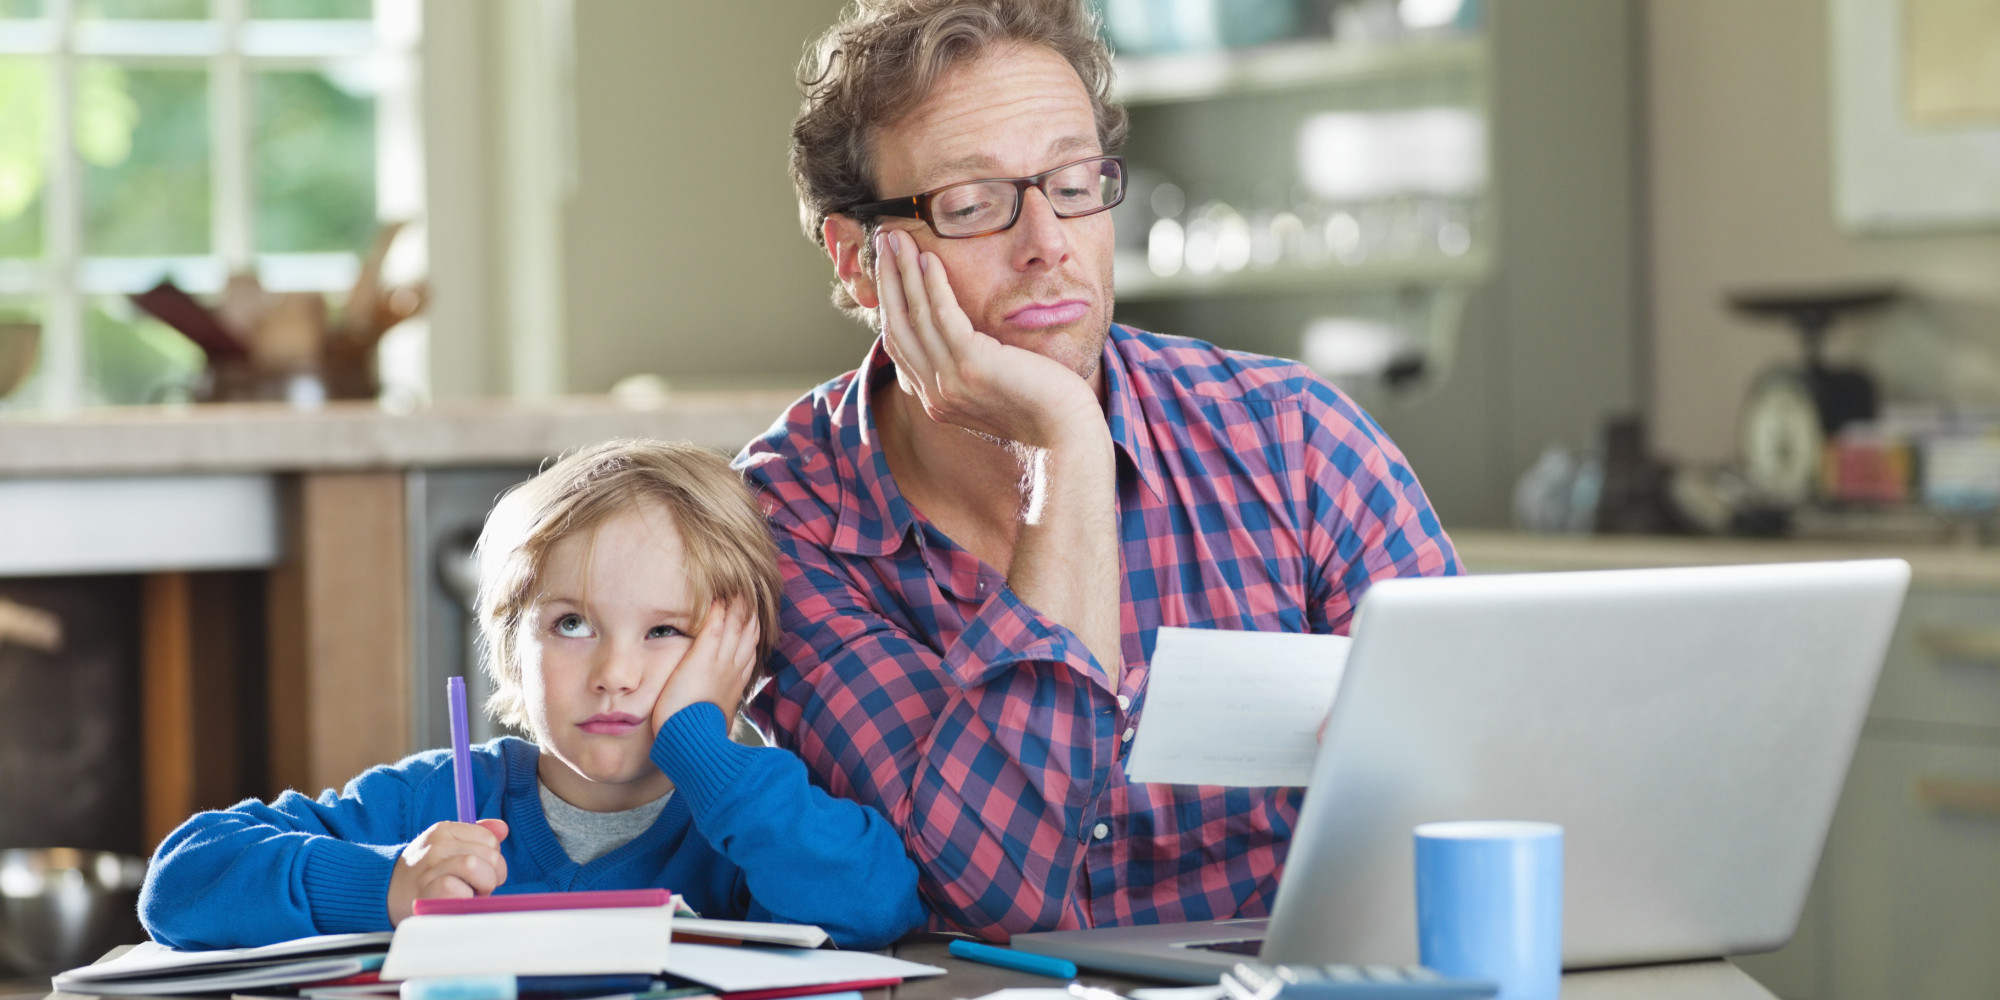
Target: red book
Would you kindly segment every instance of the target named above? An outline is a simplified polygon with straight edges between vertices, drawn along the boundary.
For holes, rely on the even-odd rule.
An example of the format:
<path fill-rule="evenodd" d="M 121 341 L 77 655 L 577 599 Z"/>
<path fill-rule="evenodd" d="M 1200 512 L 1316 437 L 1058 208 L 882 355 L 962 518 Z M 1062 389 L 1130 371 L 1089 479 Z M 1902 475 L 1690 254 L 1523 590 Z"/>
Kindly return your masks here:
<path fill-rule="evenodd" d="M 412 910 L 415 915 L 469 914 L 571 909 L 651 907 L 671 905 L 672 895 L 667 889 L 650 888 L 645 889 L 542 893 L 528 893 L 468 898 L 437 898 L 415 900 Z"/>

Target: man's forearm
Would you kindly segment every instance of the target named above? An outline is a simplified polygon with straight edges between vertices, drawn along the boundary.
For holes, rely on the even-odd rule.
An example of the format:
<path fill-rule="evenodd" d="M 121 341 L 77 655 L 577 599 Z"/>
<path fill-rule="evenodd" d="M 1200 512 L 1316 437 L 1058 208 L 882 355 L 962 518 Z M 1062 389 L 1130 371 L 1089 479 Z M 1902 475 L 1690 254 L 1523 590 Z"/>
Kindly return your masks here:
<path fill-rule="evenodd" d="M 1116 690 L 1121 668 L 1119 559 L 1115 460 L 1110 437 L 1103 423 L 1095 422 L 1054 447 L 1033 451 L 1028 463 L 1028 507 L 1014 547 L 1008 578 L 1009 585 L 1025 603 L 1072 631 L 1092 653 Z"/>

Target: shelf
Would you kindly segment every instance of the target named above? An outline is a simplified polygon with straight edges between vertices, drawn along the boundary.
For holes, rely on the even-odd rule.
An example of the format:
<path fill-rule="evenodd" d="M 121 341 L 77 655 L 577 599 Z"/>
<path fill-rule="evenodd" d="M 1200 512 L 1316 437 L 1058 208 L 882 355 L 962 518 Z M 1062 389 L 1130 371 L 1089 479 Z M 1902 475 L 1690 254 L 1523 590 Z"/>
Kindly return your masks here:
<path fill-rule="evenodd" d="M 1113 96 L 1128 106 L 1198 101 L 1240 94 L 1263 93 L 1320 86 L 1366 83 L 1410 77 L 1479 72 L 1485 61 L 1485 42 L 1477 37 L 1379 44 L 1327 41 L 1289 42 L 1254 48 L 1115 60 Z"/>
<path fill-rule="evenodd" d="M 1121 252 L 1114 259 L 1114 283 L 1119 302 L 1157 301 L 1191 297 L 1281 293 L 1293 294 L 1388 289 L 1413 286 L 1471 285 L 1487 278 L 1491 264 L 1485 250 L 1477 248 L 1460 257 L 1429 256 L 1372 260 L 1350 265 L 1335 262 L 1282 264 L 1266 269 L 1251 269 L 1195 275 L 1185 271 L 1165 278 L 1150 271 L 1143 253 Z"/>

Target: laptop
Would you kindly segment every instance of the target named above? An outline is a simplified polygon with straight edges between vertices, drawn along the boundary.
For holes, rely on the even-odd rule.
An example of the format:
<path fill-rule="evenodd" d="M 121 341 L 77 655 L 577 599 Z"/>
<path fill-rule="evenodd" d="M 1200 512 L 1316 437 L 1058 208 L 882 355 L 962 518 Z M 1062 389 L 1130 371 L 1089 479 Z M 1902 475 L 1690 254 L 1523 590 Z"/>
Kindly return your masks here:
<path fill-rule="evenodd" d="M 1209 984 L 1236 962 L 1414 964 L 1417 960 L 1412 828 L 1423 822 L 1470 819 L 1545 820 L 1565 826 L 1564 966 L 1588 968 L 1707 958 L 1779 948 L 1796 928 L 1908 583 L 1908 563 L 1893 560 L 1390 580 L 1372 586 L 1358 610 L 1349 658 L 1269 918 L 1016 934 L 1013 947 L 1127 975 Z"/>

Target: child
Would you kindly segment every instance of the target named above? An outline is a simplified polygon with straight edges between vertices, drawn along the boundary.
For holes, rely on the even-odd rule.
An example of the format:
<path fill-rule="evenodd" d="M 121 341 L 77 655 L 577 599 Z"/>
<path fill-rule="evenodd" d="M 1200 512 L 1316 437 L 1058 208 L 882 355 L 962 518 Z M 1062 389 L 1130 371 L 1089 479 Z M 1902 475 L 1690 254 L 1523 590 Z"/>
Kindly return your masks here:
<path fill-rule="evenodd" d="M 569 456 L 507 495 L 490 515 L 479 543 L 479 616 L 496 717 L 533 735 L 533 744 L 506 736 L 473 749 L 479 822 L 456 823 L 450 750 L 427 751 L 359 775 L 338 797 L 329 789 L 315 801 L 295 792 L 193 817 L 160 844 L 140 898 L 140 916 L 153 939 L 181 950 L 250 946 L 317 934 L 388 929 L 410 915 L 416 898 L 664 886 L 706 917 L 817 923 L 844 947 L 881 947 L 922 922 L 914 866 L 884 816 L 810 786 L 803 763 L 784 750 L 743 746 L 728 740 L 729 725 L 774 637 L 779 580 L 774 547 L 748 490 L 720 457 L 691 446 L 635 441 L 604 444 Z"/>

